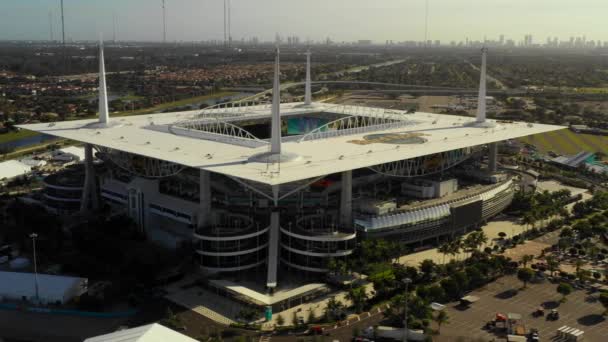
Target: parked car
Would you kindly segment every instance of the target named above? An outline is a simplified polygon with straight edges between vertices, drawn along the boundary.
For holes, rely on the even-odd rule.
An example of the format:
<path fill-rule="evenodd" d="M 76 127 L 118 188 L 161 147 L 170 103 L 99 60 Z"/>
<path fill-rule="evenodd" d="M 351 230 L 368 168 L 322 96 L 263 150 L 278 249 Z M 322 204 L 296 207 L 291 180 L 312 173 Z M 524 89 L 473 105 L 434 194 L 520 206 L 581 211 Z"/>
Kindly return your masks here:
<path fill-rule="evenodd" d="M 534 328 L 531 328 L 530 331 L 529 336 L 529 340 L 533 342 L 537 342 L 540 341 L 538 329 Z"/>
<path fill-rule="evenodd" d="M 554 309 L 552 309 L 550 313 L 547 315 L 547 319 L 552 320 L 558 320 L 559 318 L 559 314 L 558 310 Z"/>

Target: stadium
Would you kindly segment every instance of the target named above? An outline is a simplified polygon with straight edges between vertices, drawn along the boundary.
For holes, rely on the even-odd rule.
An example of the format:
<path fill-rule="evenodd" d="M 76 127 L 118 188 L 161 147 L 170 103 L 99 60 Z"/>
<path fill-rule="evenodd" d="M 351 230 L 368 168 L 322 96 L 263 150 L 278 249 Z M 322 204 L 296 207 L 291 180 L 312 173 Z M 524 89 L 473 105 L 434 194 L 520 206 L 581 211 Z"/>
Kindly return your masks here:
<path fill-rule="evenodd" d="M 149 239 L 170 248 L 192 248 L 204 274 L 217 274 L 218 285 L 225 275 L 254 273 L 256 284 L 272 293 L 282 280 L 283 269 L 317 276 L 327 272 L 329 259 L 349 258 L 361 239 L 387 238 L 409 244 L 419 244 L 464 233 L 476 228 L 509 205 L 517 185 L 512 175 L 497 169 L 497 142 L 557 130 L 563 127 L 532 123 L 495 121 L 485 118 L 486 49 L 483 53 L 477 117 L 468 117 L 315 102 L 311 98 L 310 54 L 308 52 L 304 102 L 281 103 L 279 77 L 279 54 L 277 50 L 271 103 L 239 101 L 194 111 L 110 118 L 108 113 L 103 52 L 100 48 L 99 119 L 25 125 L 21 128 L 76 141 L 85 144 L 84 187 L 78 189 L 81 194 L 80 211 L 89 212 L 104 206 L 127 213 Z M 56 201 L 61 192 L 52 194 Z M 95 156 L 104 163 L 94 163 Z M 269 304 L 258 298 L 257 303 Z"/>

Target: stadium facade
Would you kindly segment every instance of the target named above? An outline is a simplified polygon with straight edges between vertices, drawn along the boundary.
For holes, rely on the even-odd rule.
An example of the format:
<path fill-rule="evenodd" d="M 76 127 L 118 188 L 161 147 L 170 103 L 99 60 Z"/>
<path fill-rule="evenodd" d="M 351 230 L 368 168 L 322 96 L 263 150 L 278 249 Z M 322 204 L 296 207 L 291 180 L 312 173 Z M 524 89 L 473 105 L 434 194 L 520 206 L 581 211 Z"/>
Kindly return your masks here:
<path fill-rule="evenodd" d="M 516 185 L 512 176 L 497 171 L 497 142 L 555 130 L 563 127 L 517 122 L 501 122 L 485 118 L 486 51 L 483 50 L 478 109 L 476 118 L 316 102 L 311 97 L 310 56 L 308 52 L 304 102 L 281 103 L 279 77 L 279 54 L 277 50 L 271 104 L 244 100 L 195 111 L 111 118 L 108 113 L 102 47 L 100 53 L 100 120 L 83 120 L 20 126 L 25 129 L 69 139 L 85 144 L 84 186 L 62 186 L 73 206 L 76 193 L 81 194 L 80 209 L 84 212 L 97 210 L 104 204 L 126 212 L 149 238 L 171 248 L 193 248 L 203 271 L 210 273 L 241 272 L 254 269 L 266 274 L 264 284 L 271 289 L 277 286 L 279 268 L 286 268 L 318 274 L 327 272 L 329 259 L 348 258 L 356 250 L 358 239 L 387 238 L 412 243 L 467 232 L 510 205 Z M 92 162 L 95 155 L 104 162 L 102 168 Z M 61 192 L 56 191 L 51 194 L 56 201 Z"/>

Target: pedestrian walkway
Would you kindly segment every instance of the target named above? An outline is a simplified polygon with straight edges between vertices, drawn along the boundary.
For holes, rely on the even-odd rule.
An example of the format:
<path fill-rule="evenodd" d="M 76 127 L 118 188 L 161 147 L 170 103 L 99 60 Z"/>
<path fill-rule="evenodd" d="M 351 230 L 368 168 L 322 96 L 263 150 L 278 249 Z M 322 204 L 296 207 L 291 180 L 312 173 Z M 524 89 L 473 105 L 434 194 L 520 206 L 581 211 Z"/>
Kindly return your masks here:
<path fill-rule="evenodd" d="M 261 335 L 259 341 L 260 342 L 270 342 L 271 340 L 271 335 L 268 335 L 264 334 L 266 335 Z"/>
<path fill-rule="evenodd" d="M 229 317 L 236 317 L 241 309 L 240 305 L 226 298 L 217 295 L 207 290 L 197 287 L 190 287 L 192 288 L 184 289 L 167 294 L 166 298 L 175 303 L 202 315 L 220 324 L 229 325 L 236 322 Z"/>

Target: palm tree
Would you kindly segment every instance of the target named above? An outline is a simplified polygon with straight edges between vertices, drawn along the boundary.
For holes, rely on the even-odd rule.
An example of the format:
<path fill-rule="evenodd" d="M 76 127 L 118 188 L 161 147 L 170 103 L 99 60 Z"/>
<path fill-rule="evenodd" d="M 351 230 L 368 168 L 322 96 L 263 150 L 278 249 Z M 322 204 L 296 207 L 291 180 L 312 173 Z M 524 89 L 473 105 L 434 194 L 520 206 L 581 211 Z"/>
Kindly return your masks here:
<path fill-rule="evenodd" d="M 434 318 L 435 322 L 437 323 L 438 327 L 437 333 L 440 334 L 441 325 L 444 324 L 449 324 L 449 317 L 447 313 L 443 310 L 442 309 Z"/>
<path fill-rule="evenodd" d="M 351 301 L 352 302 L 356 312 L 358 313 L 362 311 L 364 302 L 367 298 L 365 287 L 361 286 L 356 288 L 350 289 L 345 298 Z"/>
<path fill-rule="evenodd" d="M 453 240 L 450 244 L 450 249 L 451 253 L 449 253 L 457 259 L 455 260 L 458 260 L 457 256 L 461 251 L 462 246 L 463 248 L 463 242 L 462 237 L 459 236 L 457 239 Z"/>
<path fill-rule="evenodd" d="M 523 216 L 522 221 L 522 222 L 525 226 L 526 230 L 528 230 L 528 226 L 530 226 L 530 224 L 533 228 L 536 221 L 535 216 L 534 218 L 533 213 L 527 213 Z"/>
<path fill-rule="evenodd" d="M 527 263 L 532 261 L 534 260 L 534 256 L 532 255 L 524 255 L 523 257 L 522 255 L 521 261 L 525 269 L 526 266 L 527 268 Z"/>
<path fill-rule="evenodd" d="M 575 263 L 575 272 L 577 276 L 577 277 L 581 278 L 580 274 L 581 276 L 581 273 L 582 275 L 581 268 L 586 263 L 579 259 L 577 259 Z"/>
<path fill-rule="evenodd" d="M 476 235 L 477 246 L 478 248 L 487 243 L 488 239 L 487 235 L 483 231 L 479 231 Z"/>
<path fill-rule="evenodd" d="M 451 254 L 451 246 L 449 242 L 446 242 L 441 245 L 437 249 L 439 253 L 443 254 L 443 259 L 442 264 L 445 264 L 445 261 L 446 255 Z"/>
<path fill-rule="evenodd" d="M 547 256 L 545 259 L 547 264 L 547 268 L 549 269 L 551 276 L 553 276 L 555 272 L 558 268 L 559 266 L 559 262 L 552 256 Z"/>

